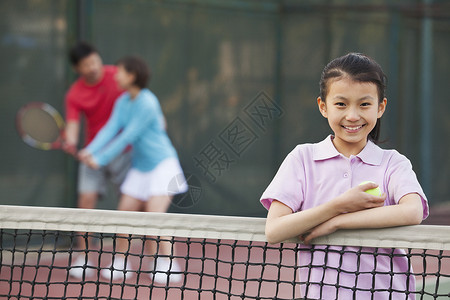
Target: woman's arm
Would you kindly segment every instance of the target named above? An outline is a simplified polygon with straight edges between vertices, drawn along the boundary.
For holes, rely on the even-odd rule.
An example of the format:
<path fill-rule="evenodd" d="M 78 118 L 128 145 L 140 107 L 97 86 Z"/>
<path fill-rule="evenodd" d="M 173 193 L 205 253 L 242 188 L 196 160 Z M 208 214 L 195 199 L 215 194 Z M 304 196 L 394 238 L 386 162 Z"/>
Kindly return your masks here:
<path fill-rule="evenodd" d="M 423 209 L 421 197 L 415 193 L 404 195 L 401 199 L 400 198 L 398 205 L 393 205 L 380 207 L 343 214 L 334 217 L 314 228 L 311 232 L 304 237 L 304 242 L 308 243 L 313 239 L 317 237 L 329 234 L 339 229 L 377 228 L 393 227 L 397 226 L 414 225 L 421 224 L 423 217 Z"/>
<path fill-rule="evenodd" d="M 156 115 L 155 110 L 151 102 L 141 101 L 138 106 L 136 106 L 132 113 L 133 115 L 128 123 L 124 127 L 120 133 L 107 145 L 103 148 L 101 152 L 94 153 L 92 159 L 100 166 L 107 164 L 124 150 L 127 146 L 132 144 L 146 131 L 150 130 L 151 123 L 155 121 Z"/>
<path fill-rule="evenodd" d="M 383 206 L 386 195 L 380 196 L 375 196 L 364 192 L 365 190 L 377 187 L 375 183 L 366 183 L 366 184 L 355 187 L 332 200 L 316 207 L 293 213 L 291 209 L 287 206 L 278 201 L 274 200 L 271 205 L 267 216 L 265 232 L 269 243 L 276 243 L 298 236 L 302 235 L 317 226 L 344 213 L 364 210 L 370 208 Z"/>
<path fill-rule="evenodd" d="M 107 122 L 96 135 L 86 148 L 82 149 L 78 154 L 79 159 L 88 165 L 94 168 L 98 168 L 99 167 L 96 161 L 93 160 L 93 155 L 99 151 L 113 139 L 121 129 L 120 124 L 120 119 L 121 107 L 123 100 L 121 96 L 114 105 L 113 110 Z"/>

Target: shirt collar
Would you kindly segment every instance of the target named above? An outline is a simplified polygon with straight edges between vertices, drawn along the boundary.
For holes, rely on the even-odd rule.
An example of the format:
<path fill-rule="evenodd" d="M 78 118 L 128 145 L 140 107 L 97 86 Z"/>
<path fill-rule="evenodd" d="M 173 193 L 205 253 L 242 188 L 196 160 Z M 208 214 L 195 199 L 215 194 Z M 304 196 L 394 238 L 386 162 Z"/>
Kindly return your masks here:
<path fill-rule="evenodd" d="M 340 155 L 340 154 L 334 146 L 332 142 L 332 135 L 329 135 L 327 138 L 320 142 L 314 145 L 314 150 L 313 159 L 316 160 L 324 160 L 332 158 Z"/>
<path fill-rule="evenodd" d="M 336 157 L 341 155 L 334 146 L 332 142 L 332 135 L 329 135 L 326 139 L 314 145 L 314 150 L 313 159 L 317 161 L 318 160 L 324 160 Z M 360 158 L 364 163 L 374 165 L 380 165 L 382 161 L 383 153 L 382 149 L 369 140 L 363 150 L 359 154 L 355 155 Z"/>
<path fill-rule="evenodd" d="M 369 140 L 363 150 L 357 155 L 356 156 L 360 158 L 364 163 L 372 165 L 381 165 L 381 164 L 383 157 L 383 150 L 378 146 L 370 140 Z"/>

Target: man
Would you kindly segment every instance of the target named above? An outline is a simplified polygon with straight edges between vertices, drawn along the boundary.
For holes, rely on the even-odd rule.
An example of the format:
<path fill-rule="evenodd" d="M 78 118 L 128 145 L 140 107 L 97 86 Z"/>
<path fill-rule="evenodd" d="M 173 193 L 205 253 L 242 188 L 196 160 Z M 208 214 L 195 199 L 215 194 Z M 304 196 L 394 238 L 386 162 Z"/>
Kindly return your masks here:
<path fill-rule="evenodd" d="M 69 57 L 74 70 L 79 76 L 67 92 L 65 101 L 66 115 L 65 144 L 63 148 L 68 153 L 75 154 L 79 139 L 82 115 L 85 120 L 86 137 L 85 145 L 89 144 L 109 118 L 116 100 L 123 92 L 119 87 L 114 79 L 116 72 L 116 66 L 103 65 L 101 57 L 94 47 L 84 42 L 80 42 L 70 50 Z M 98 198 L 106 193 L 107 180 L 111 181 L 117 190 L 124 179 L 131 162 L 130 151 L 126 151 L 106 166 L 97 170 L 92 169 L 80 162 L 78 176 L 78 208 L 91 209 L 96 207 Z M 94 273 L 94 269 L 84 266 L 89 265 L 87 257 L 80 254 L 73 264 L 69 274 L 74 277 L 81 278 L 83 274 L 83 268 L 87 268 L 84 275 L 88 276 Z M 77 241 L 79 247 L 83 247 L 85 242 L 80 236 Z M 91 241 L 89 238 L 87 247 L 90 247 Z"/>

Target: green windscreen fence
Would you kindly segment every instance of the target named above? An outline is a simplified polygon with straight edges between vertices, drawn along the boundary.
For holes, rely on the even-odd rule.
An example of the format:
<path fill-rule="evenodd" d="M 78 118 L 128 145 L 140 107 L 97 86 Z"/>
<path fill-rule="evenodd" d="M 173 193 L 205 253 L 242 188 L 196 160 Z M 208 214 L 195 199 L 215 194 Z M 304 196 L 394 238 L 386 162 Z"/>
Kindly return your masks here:
<path fill-rule="evenodd" d="M 53 206 L 75 206 L 76 162 L 59 151 L 39 151 L 26 146 L 15 133 L 14 117 L 20 106 L 31 101 L 47 101 L 63 113 L 64 93 L 76 77 L 67 61 L 67 51 L 79 37 L 97 45 L 105 64 L 113 64 L 123 55 L 136 54 L 142 56 L 151 67 L 153 76 L 149 87 L 159 98 L 168 123 L 168 132 L 176 148 L 192 189 L 191 193 L 175 200 L 171 210 L 175 212 L 262 216 L 266 213 L 258 202 L 259 197 L 274 175 L 283 158 L 299 143 L 318 142 L 331 132 L 317 108 L 318 84 L 323 66 L 333 58 L 351 51 L 366 53 L 379 61 L 388 77 L 388 109 L 382 121 L 383 148 L 395 148 L 410 158 L 433 206 L 448 201 L 450 170 L 449 118 L 448 83 L 450 76 L 450 5 L 443 1 L 434 1 L 428 4 L 416 1 L 225 1 L 132 1 L 114 0 L 50 1 L 19 1 L 5 0 L 0 3 L 0 47 L 2 71 L 0 75 L 1 108 L 0 115 L 2 145 L 0 159 L 0 204 Z M 100 207 L 114 209 L 117 203 L 112 193 L 100 203 Z"/>
<path fill-rule="evenodd" d="M 35 205 L 64 206 L 69 204 L 67 158 L 59 151 L 46 152 L 33 149 L 23 143 L 16 132 L 15 125 L 15 116 L 20 106 L 32 101 L 38 101 L 50 103 L 61 111 L 63 107 L 63 96 L 68 84 L 67 80 L 68 69 L 67 58 L 68 6 L 66 1 L 0 1 L 0 62 L 1 66 L 0 81 L 0 122 L 1 126 L 0 137 L 2 141 L 0 160 L 0 202 Z"/>

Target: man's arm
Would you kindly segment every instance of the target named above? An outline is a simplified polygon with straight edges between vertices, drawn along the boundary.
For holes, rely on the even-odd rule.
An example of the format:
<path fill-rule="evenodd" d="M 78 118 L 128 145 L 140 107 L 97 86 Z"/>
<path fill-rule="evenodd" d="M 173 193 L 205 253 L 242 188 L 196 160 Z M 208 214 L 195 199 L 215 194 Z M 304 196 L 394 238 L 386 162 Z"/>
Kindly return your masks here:
<path fill-rule="evenodd" d="M 79 121 L 68 121 L 65 128 L 64 137 L 63 150 L 68 153 L 71 154 L 75 154 L 77 151 L 77 146 L 79 139 L 80 124 Z"/>

